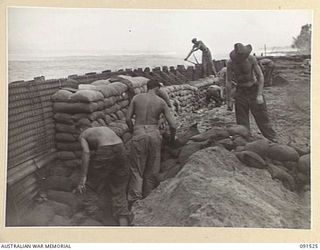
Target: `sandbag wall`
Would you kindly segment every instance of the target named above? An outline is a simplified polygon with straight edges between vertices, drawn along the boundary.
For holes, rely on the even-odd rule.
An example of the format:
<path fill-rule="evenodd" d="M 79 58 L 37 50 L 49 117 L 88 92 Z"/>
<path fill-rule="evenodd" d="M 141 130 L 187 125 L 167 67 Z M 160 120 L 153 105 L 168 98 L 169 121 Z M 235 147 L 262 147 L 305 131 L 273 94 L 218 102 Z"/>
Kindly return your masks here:
<path fill-rule="evenodd" d="M 206 102 L 206 96 L 207 88 L 215 82 L 218 79 L 212 76 L 199 80 L 191 82 L 189 83 L 193 85 L 192 86 L 197 88 L 198 90 L 198 94 L 197 101 L 195 104 L 195 108 L 198 109 L 203 107 L 207 105 Z"/>
<path fill-rule="evenodd" d="M 56 156 L 54 140 L 54 129 L 53 114 L 51 96 L 61 87 L 67 87 L 72 85 L 73 81 L 64 79 L 44 81 L 44 77 L 38 77 L 31 81 L 23 81 L 13 82 L 8 85 L 8 140 L 7 177 L 7 216 L 6 224 L 9 226 L 17 223 L 17 218 L 22 216 L 28 209 L 32 203 L 32 199 L 36 195 L 39 188 L 38 181 L 39 177 L 37 173 L 44 167 L 53 162 Z"/>
<path fill-rule="evenodd" d="M 87 124 L 92 127 L 99 126 L 109 126 L 119 136 L 126 142 L 131 138 L 128 128 L 125 122 L 125 117 L 129 103 L 130 91 L 132 91 L 136 94 L 146 92 L 146 84 L 149 79 L 142 77 L 121 76 L 120 81 L 111 82 L 107 80 L 100 80 L 96 81 L 91 84 L 81 84 L 77 90 L 73 91 L 69 89 L 62 89 L 56 92 L 52 97 L 53 101 L 53 105 L 55 125 L 55 139 L 59 162 L 58 166 L 74 169 L 80 167 L 81 161 L 81 147 L 78 141 L 79 131 L 76 127 L 76 124 Z"/>
<path fill-rule="evenodd" d="M 162 88 L 167 94 L 169 97 L 172 104 L 172 111 L 174 112 L 175 116 L 177 116 L 185 114 L 192 112 L 197 108 L 198 96 L 198 88 L 190 85 L 188 84 L 184 84 L 182 85 L 166 86 Z"/>

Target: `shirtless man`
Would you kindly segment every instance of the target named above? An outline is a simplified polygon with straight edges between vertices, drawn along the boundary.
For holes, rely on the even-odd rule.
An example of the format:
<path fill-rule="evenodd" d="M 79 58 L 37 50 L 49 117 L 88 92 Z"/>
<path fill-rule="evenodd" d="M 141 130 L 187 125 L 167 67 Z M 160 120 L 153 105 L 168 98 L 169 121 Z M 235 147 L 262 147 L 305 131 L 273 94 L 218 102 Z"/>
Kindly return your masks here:
<path fill-rule="evenodd" d="M 273 77 L 273 73 L 275 68 L 275 64 L 272 60 L 267 58 L 263 58 L 263 59 L 258 60 L 258 62 L 262 70 L 264 77 L 265 80 L 264 85 L 267 86 L 271 86 L 272 84 Z"/>
<path fill-rule="evenodd" d="M 170 128 L 171 143 L 174 141 L 176 129 L 175 121 L 171 115 L 168 107 L 164 100 L 157 95 L 160 85 L 157 80 L 149 80 L 147 84 L 147 93 L 144 93 L 136 95 L 131 102 L 127 114 L 126 121 L 129 128 L 133 135 L 131 143 L 130 162 L 131 177 L 129 183 L 128 200 L 130 204 L 149 195 L 149 194 L 156 185 L 156 176 L 160 170 L 160 157 L 162 137 L 159 130 L 158 122 L 161 114 L 164 114 Z M 132 118 L 135 118 L 135 123 L 133 124 Z"/>
<path fill-rule="evenodd" d="M 212 60 L 212 56 L 210 51 L 208 47 L 201 41 L 199 41 L 195 38 L 192 39 L 193 46 L 187 57 L 183 60 L 187 61 L 191 54 L 198 50 L 201 50 L 202 52 L 202 60 L 203 76 L 205 77 L 211 75 L 217 75 L 217 73 L 214 65 Z"/>
<path fill-rule="evenodd" d="M 264 137 L 274 142 L 276 134 L 270 123 L 267 111 L 266 104 L 263 94 L 264 77 L 255 57 L 250 54 L 252 50 L 251 45 L 244 46 L 242 43 L 238 43 L 234 45 L 234 49 L 230 54 L 230 59 L 227 63 L 227 91 L 231 90 L 233 85 L 236 85 L 235 100 L 235 111 L 237 124 L 243 125 L 250 129 L 249 116 L 249 110 L 251 111 L 260 130 Z"/>
<path fill-rule="evenodd" d="M 125 226 L 129 225 L 129 212 L 126 194 L 129 178 L 129 170 L 122 140 L 108 127 L 90 127 L 84 124 L 81 124 L 77 126 L 81 132 L 79 139 L 82 149 L 82 155 L 81 178 L 75 192 L 82 194 L 86 191 L 86 187 L 87 175 L 96 179 L 92 181 L 97 182 L 102 179 L 108 178 L 108 183 L 112 196 L 112 205 L 113 215 L 118 222 L 120 226 Z M 90 159 L 90 151 L 95 151 L 93 155 L 92 159 Z M 89 167 L 89 161 L 90 163 L 90 170 Z"/>

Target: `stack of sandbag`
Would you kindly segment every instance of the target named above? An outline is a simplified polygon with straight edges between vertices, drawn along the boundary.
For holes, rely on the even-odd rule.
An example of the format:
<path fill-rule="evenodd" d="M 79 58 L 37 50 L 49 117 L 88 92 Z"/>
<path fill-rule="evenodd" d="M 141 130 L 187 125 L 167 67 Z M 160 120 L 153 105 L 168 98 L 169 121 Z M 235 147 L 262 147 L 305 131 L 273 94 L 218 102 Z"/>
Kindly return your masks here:
<path fill-rule="evenodd" d="M 189 113 L 194 111 L 195 109 L 195 105 L 197 102 L 197 93 L 198 89 L 188 84 L 181 84 L 183 85 L 179 85 L 167 86 L 162 89 L 166 92 L 169 97 L 171 101 L 172 105 L 179 115 Z"/>
<path fill-rule="evenodd" d="M 69 88 L 61 89 L 52 96 L 55 124 L 55 130 L 56 148 L 59 150 L 58 155 L 62 166 L 74 168 L 79 167 L 81 162 L 81 147 L 78 141 L 79 132 L 76 128 L 76 124 L 87 124 L 92 127 L 99 126 L 109 126 L 115 133 L 121 137 L 125 142 L 130 139 L 130 133 L 128 133 L 128 128 L 125 122 L 125 117 L 130 100 L 128 91 L 130 90 L 137 94 L 146 91 L 146 84 L 149 79 L 142 77 L 138 77 L 122 76 L 115 79 L 99 80 L 89 84 L 83 84 L 79 85 L 79 89 L 71 89 Z"/>
<path fill-rule="evenodd" d="M 193 86 L 198 88 L 198 97 L 197 107 L 198 109 L 206 105 L 206 94 L 208 87 L 218 81 L 218 77 L 210 76 L 208 77 L 200 79 L 202 80 L 198 80 L 190 82 L 190 83 Z"/>
<path fill-rule="evenodd" d="M 234 151 L 239 160 L 248 166 L 253 168 L 266 169 L 270 172 L 272 178 L 280 180 L 284 185 L 287 188 L 291 190 L 304 189 L 308 189 L 310 184 L 310 154 L 300 155 L 295 148 L 288 145 L 270 142 L 266 139 L 259 139 L 253 140 L 246 135 L 247 133 L 244 127 L 237 125 L 228 129 L 230 134 L 233 138 L 233 143 L 237 144 Z"/>
<path fill-rule="evenodd" d="M 76 123 L 81 123 L 91 125 L 104 117 L 104 99 L 102 93 L 96 90 L 89 90 L 85 89 L 81 90 L 67 89 L 61 89 L 52 96 L 56 134 L 55 135 L 56 148 L 58 149 L 58 157 L 63 167 L 76 168 L 80 166 L 81 162 L 81 146 L 78 140 L 79 132 L 76 128 Z"/>

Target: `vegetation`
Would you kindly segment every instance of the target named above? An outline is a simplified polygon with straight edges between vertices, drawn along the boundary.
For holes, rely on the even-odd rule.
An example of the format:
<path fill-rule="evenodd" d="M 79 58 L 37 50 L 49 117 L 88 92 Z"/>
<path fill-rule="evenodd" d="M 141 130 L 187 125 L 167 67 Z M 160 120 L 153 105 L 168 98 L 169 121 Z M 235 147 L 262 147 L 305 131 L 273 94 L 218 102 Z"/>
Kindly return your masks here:
<path fill-rule="evenodd" d="M 311 24 L 306 24 L 301 27 L 301 29 L 300 33 L 297 37 L 293 37 L 293 41 L 292 46 L 293 48 L 297 48 L 300 53 L 307 54 L 311 54 Z"/>

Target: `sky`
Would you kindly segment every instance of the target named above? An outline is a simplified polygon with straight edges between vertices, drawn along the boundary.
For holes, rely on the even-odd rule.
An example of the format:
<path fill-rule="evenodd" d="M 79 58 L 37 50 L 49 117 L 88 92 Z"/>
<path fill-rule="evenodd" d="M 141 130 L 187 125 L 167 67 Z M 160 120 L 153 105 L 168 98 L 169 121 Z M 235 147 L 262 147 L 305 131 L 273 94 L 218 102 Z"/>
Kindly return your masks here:
<path fill-rule="evenodd" d="M 195 37 L 204 42 L 210 49 L 213 55 L 227 53 L 232 50 L 234 43 L 240 42 L 244 44 L 252 44 L 254 51 L 263 48 L 265 43 L 268 48 L 290 46 L 293 38 L 300 33 L 301 26 L 307 23 L 312 23 L 312 12 L 308 10 L 246 11 L 183 10 L 147 10 L 93 9 L 43 8 L 16 8 L 10 7 L 8 11 L 8 46 L 9 60 L 32 57 L 41 57 L 81 55 L 138 54 L 148 54 L 187 55 L 192 46 L 191 39 Z"/>

